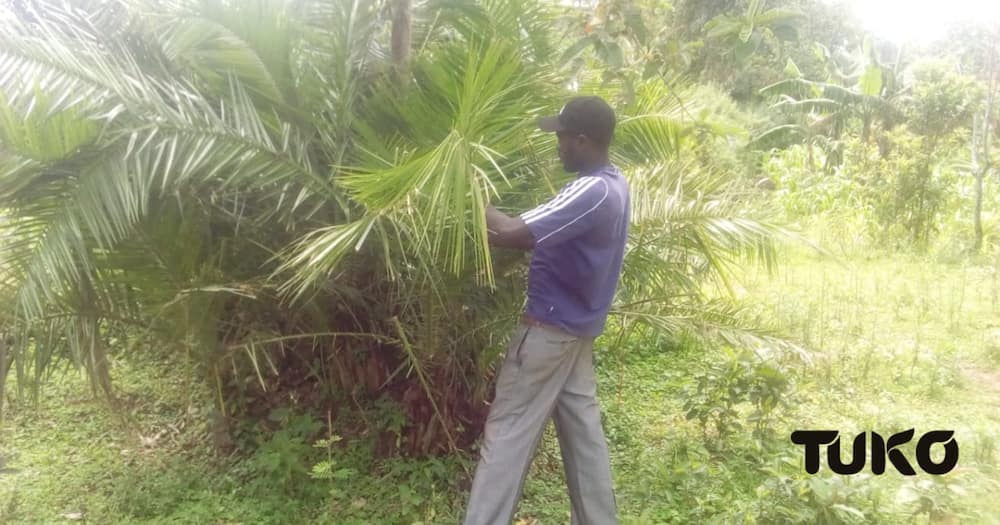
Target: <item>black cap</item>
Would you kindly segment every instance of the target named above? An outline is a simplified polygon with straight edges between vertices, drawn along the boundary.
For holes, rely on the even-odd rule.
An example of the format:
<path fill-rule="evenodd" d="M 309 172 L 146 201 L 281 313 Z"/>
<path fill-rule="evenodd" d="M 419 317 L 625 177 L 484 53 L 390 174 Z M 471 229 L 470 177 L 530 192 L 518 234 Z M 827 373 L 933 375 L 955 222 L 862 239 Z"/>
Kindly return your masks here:
<path fill-rule="evenodd" d="M 616 120 L 613 109 L 601 98 L 596 96 L 583 96 L 573 98 L 565 105 L 557 116 L 544 117 L 538 122 L 541 130 L 551 132 L 572 132 L 582 134 L 603 145 L 609 145 L 613 137 Z"/>

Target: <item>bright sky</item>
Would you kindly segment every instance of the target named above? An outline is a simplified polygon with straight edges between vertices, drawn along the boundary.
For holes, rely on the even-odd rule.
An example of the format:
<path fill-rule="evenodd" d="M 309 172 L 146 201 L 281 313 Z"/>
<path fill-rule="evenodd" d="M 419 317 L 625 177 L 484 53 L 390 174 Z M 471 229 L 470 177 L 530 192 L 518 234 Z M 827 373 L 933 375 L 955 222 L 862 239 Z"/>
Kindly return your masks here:
<path fill-rule="evenodd" d="M 910 42 L 926 42 L 944 36 L 950 24 L 967 19 L 988 20 L 1000 21 L 1000 0 L 851 0 L 854 11 L 868 29 L 878 37 L 899 43 Z"/>

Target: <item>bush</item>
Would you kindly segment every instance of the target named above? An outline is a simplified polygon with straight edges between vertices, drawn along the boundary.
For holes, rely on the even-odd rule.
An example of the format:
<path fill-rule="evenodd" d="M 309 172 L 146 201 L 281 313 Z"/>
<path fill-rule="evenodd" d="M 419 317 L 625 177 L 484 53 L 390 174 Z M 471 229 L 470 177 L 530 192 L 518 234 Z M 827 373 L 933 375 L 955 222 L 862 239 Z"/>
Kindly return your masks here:
<path fill-rule="evenodd" d="M 720 360 L 713 363 L 705 370 L 695 375 L 694 381 L 684 389 L 684 408 L 688 420 L 697 420 L 702 428 L 706 446 L 710 450 L 720 450 L 731 433 L 743 430 L 748 422 L 752 424 L 753 436 L 763 440 L 772 434 L 771 424 L 778 415 L 774 409 L 786 405 L 790 387 L 789 379 L 775 364 L 762 360 L 751 352 L 727 349 Z M 743 415 L 746 406 L 750 414 Z"/>
<path fill-rule="evenodd" d="M 853 525 L 882 522 L 886 517 L 882 494 L 871 475 L 844 476 L 836 475 L 829 476 L 806 475 L 800 465 L 800 458 L 785 457 L 782 466 L 767 472 L 767 481 L 757 488 L 758 509 L 756 515 L 760 523 L 827 525 Z"/>
<path fill-rule="evenodd" d="M 971 195 L 963 190 L 962 165 L 959 161 L 964 153 L 957 142 L 947 142 L 936 149 L 929 149 L 925 139 L 900 126 L 885 134 L 875 143 L 865 143 L 855 137 L 843 140 L 844 163 L 830 172 L 819 169 L 824 157 L 822 150 L 804 145 L 796 145 L 769 157 L 762 164 L 762 171 L 778 185 L 774 195 L 788 220 L 824 226 L 824 235 L 832 235 L 840 242 L 858 240 L 869 246 L 923 251 L 932 246 L 940 234 L 948 232 L 946 245 L 961 250 L 966 243 L 971 244 Z M 991 232 L 991 223 L 987 212 L 984 230 Z"/>

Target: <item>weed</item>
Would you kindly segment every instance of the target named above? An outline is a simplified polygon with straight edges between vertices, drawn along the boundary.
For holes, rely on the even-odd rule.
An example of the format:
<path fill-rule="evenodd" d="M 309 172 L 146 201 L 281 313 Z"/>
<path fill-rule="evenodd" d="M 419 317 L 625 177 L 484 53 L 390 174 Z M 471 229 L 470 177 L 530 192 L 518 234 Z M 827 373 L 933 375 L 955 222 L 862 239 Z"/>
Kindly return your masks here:
<path fill-rule="evenodd" d="M 258 439 L 257 449 L 249 460 L 252 469 L 269 484 L 276 483 L 290 495 L 294 495 L 298 489 L 303 487 L 312 470 L 310 462 L 315 453 L 310 443 L 312 438 L 321 428 L 321 424 L 310 415 L 293 415 L 288 409 L 282 408 L 271 412 L 268 419 L 281 425 L 278 430 L 269 434 L 262 433 Z"/>

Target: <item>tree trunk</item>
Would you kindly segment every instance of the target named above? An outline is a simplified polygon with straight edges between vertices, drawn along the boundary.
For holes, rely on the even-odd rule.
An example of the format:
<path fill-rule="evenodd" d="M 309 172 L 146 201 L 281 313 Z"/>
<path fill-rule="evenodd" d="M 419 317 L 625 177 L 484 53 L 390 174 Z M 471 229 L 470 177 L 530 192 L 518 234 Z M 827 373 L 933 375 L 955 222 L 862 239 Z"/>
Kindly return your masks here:
<path fill-rule="evenodd" d="M 974 115 L 973 120 L 971 143 L 972 171 L 975 178 L 975 198 L 973 214 L 974 232 L 974 239 L 973 252 L 977 253 L 981 250 L 983 234 L 982 230 L 981 217 L 983 194 L 983 185 L 984 171 L 980 165 L 980 152 L 979 145 L 980 141 L 985 139 L 981 135 L 979 115 Z"/>
<path fill-rule="evenodd" d="M 392 60 L 396 67 L 398 72 L 404 72 L 409 58 L 411 45 L 412 15 L 412 0 L 397 0 L 391 30 L 391 46 Z"/>
<path fill-rule="evenodd" d="M 991 155 L 990 148 L 992 131 L 991 127 L 997 80 L 995 55 L 995 51 L 992 46 L 987 49 L 989 54 L 988 65 L 987 95 L 985 102 L 984 114 L 980 122 L 978 115 L 974 116 L 972 135 L 972 166 L 975 178 L 975 201 L 973 213 L 974 233 L 973 253 L 979 253 L 982 247 L 983 237 L 982 222 L 981 218 L 982 212 L 983 190 L 984 181 L 991 168 Z"/>
<path fill-rule="evenodd" d="M 984 175 L 983 171 L 977 171 L 975 175 L 975 193 L 974 216 L 974 231 L 975 237 L 973 249 L 976 254 L 982 249 L 983 233 L 981 219 L 983 192 L 983 183 Z"/>
<path fill-rule="evenodd" d="M 916 211 L 914 214 L 914 219 L 911 223 L 911 242 L 922 251 L 926 248 L 926 241 L 929 237 L 928 233 L 930 221 L 926 220 L 925 213 L 925 206 L 927 199 L 927 188 L 934 174 L 932 167 L 933 159 L 931 152 L 936 151 L 936 141 L 931 139 L 928 146 L 924 147 L 924 159 L 917 174 L 918 180 L 917 200 Z"/>
<path fill-rule="evenodd" d="M 98 389 L 103 392 L 106 398 L 111 404 L 115 403 L 110 372 L 110 365 L 107 349 L 101 336 L 101 318 L 93 305 L 97 304 L 96 294 L 89 276 L 85 276 L 81 281 L 79 290 L 81 299 L 81 306 L 90 310 L 76 320 L 76 333 L 78 349 L 85 354 L 79 356 L 88 372 L 91 383 L 92 391 L 96 397 Z"/>
<path fill-rule="evenodd" d="M 7 342 L 5 334 L 0 333 L 0 422 L 3 422 L 3 410 L 5 395 L 6 380 L 10 367 L 7 349 Z"/>

